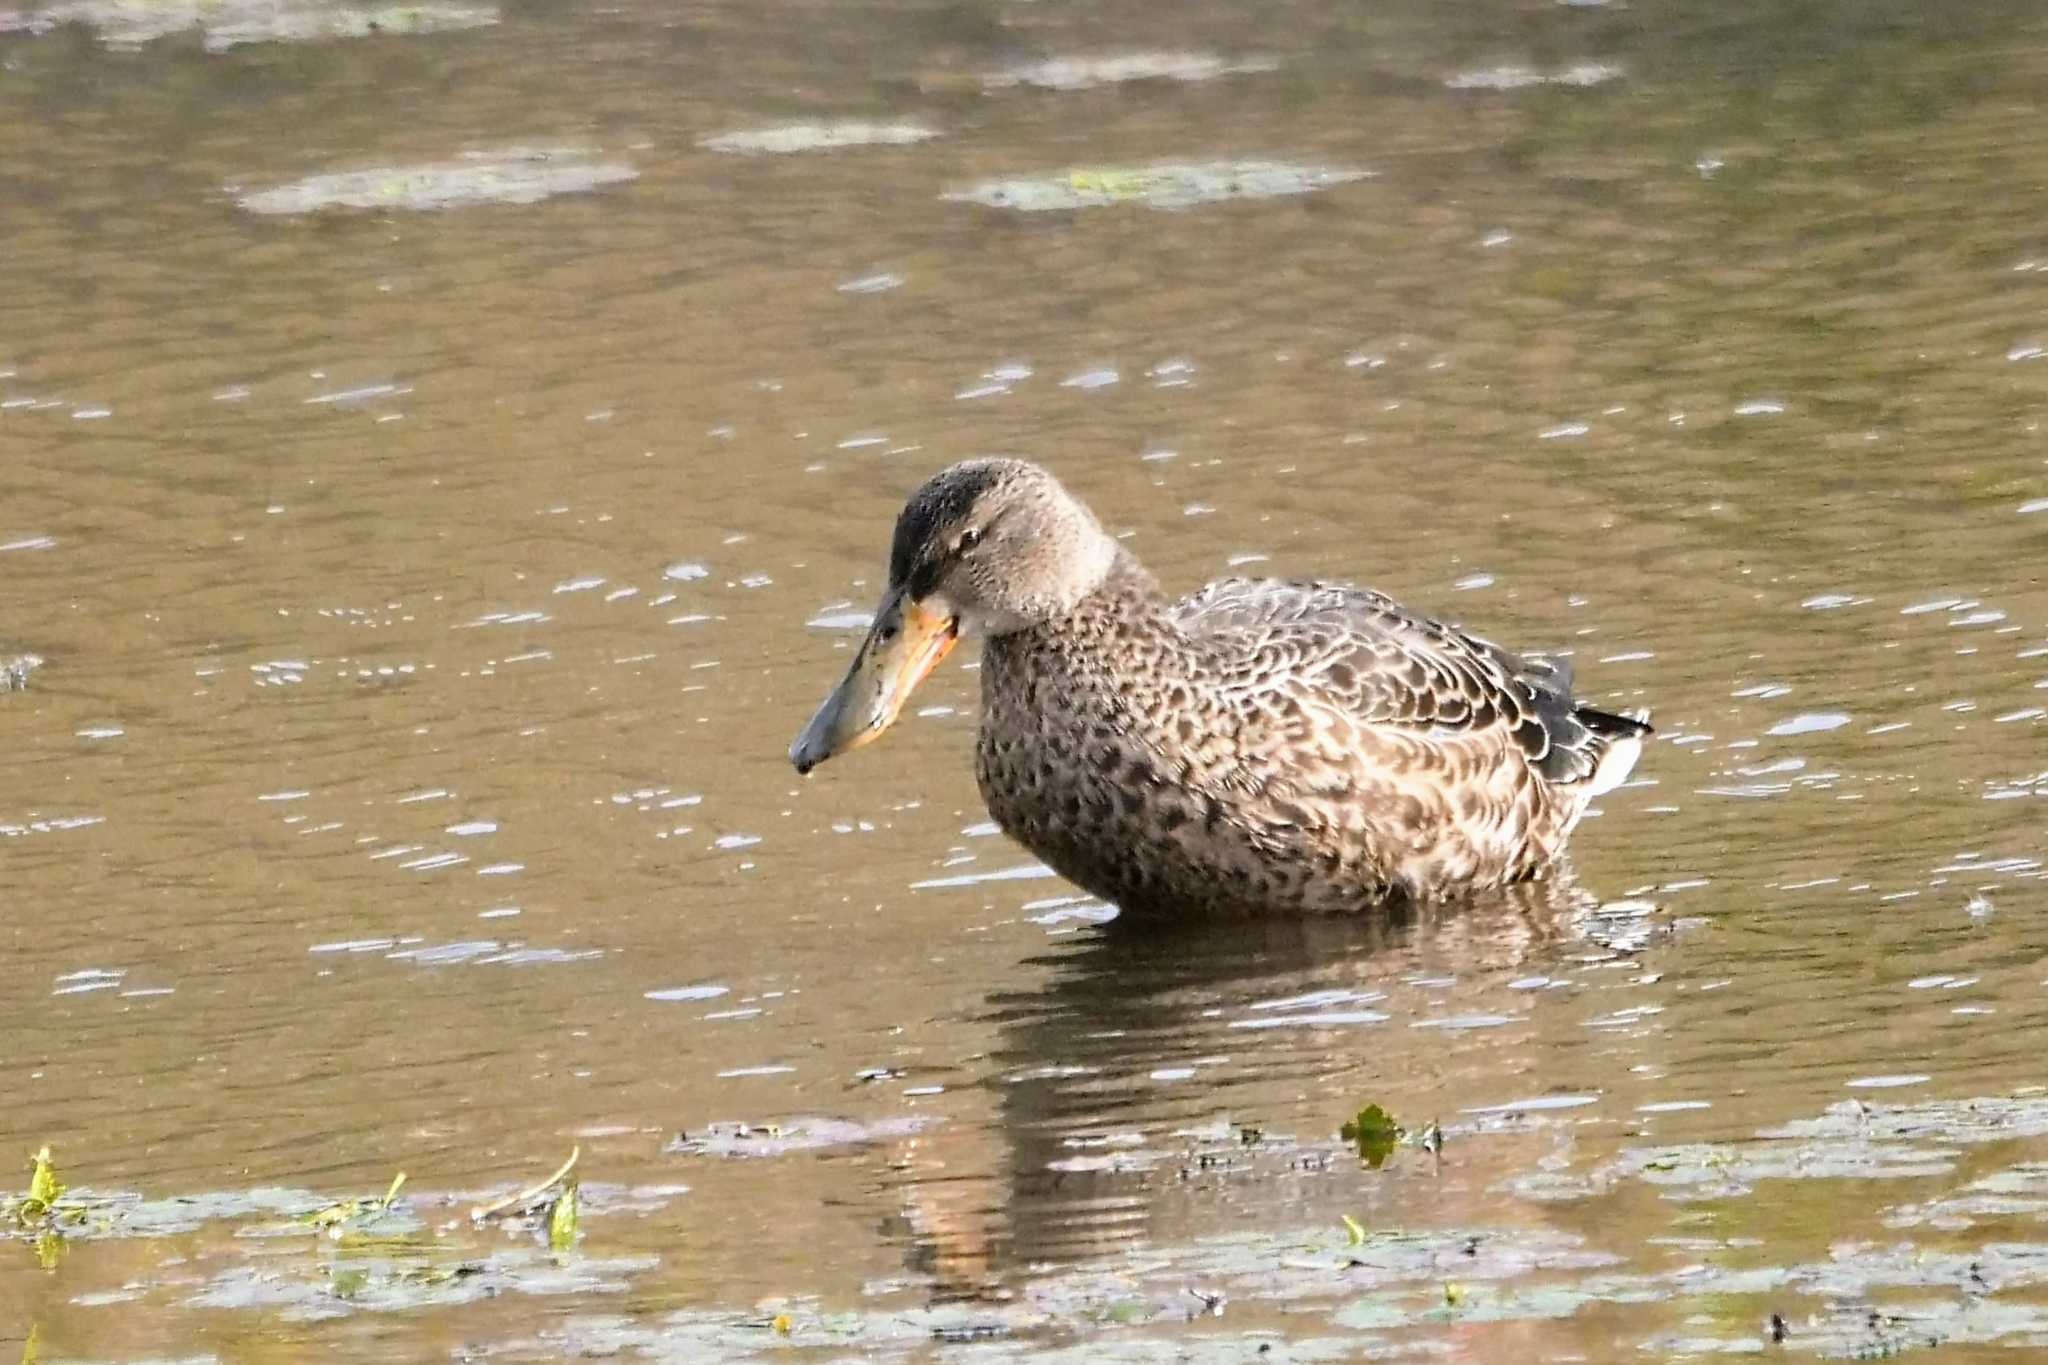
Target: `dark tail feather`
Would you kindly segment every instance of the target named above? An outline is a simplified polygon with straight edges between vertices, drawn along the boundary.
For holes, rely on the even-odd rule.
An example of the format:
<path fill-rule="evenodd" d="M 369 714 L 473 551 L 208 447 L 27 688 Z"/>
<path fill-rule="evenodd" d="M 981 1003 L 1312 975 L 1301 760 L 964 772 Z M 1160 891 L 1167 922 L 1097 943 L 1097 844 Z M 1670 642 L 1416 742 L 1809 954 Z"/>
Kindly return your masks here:
<path fill-rule="evenodd" d="M 1540 654 L 1517 656 L 1490 644 L 1486 646 L 1508 668 L 1533 702 L 1533 719 L 1542 733 L 1530 750 L 1535 767 L 1548 781 L 1581 788 L 1589 799 L 1624 782 L 1640 754 L 1643 739 L 1653 732 L 1646 711 L 1627 716 L 1576 702 L 1571 695 L 1573 673 L 1568 659 Z"/>
<path fill-rule="evenodd" d="M 1591 760 L 1591 769 L 1583 781 L 1587 800 L 1612 790 L 1626 781 L 1640 755 L 1644 739 L 1653 733 L 1646 711 L 1625 715 L 1603 711 L 1593 707 L 1582 705 L 1574 707 L 1574 716 L 1587 731 L 1582 750 Z"/>
<path fill-rule="evenodd" d="M 1595 735 L 1611 739 L 1617 739 L 1646 736 L 1655 733 L 1648 721 L 1648 711 L 1643 711 L 1633 715 L 1606 712 L 1590 706 L 1581 704 L 1574 707 L 1574 716 Z"/>

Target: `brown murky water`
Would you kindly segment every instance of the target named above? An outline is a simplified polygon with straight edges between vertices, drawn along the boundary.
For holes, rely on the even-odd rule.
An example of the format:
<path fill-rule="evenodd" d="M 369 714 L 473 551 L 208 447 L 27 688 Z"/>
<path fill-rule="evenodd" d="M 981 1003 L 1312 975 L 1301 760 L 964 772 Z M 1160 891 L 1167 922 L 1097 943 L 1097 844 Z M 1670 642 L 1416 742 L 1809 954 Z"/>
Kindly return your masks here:
<path fill-rule="evenodd" d="M 1603 1360 L 1760 1348 L 1776 1312 L 1795 1351 L 2020 1355 L 2048 1344 L 2047 890 L 2048 240 L 2040 191 L 2048 22 L 2033 5 L 1544 3 L 1098 7 L 1062 3 L 133 7 L 32 3 L 1 13 L 0 650 L 48 660 L 1 703 L 1 1154 L 50 1144 L 75 1187 L 145 1196 L 0 1252 L 0 1338 L 43 1360 L 826 1357 Z M 975 678 L 948 666 L 888 741 L 799 784 L 781 757 L 871 602 L 895 505 L 933 467 L 972 452 L 1022 452 L 1052 464 L 1172 584 L 1237 565 L 1359 578 L 1519 645 L 1571 647 L 1590 697 L 1655 708 L 1662 739 L 1579 838 L 1575 887 L 1391 919 L 1123 934 L 984 824 L 969 768 Z M 463 1225 L 461 1201 L 538 1178 L 579 1144 L 587 1210 L 575 1253 Z M 402 1171 L 411 1222 L 332 1238 L 279 1222 Z M 1334 1136 L 1368 1102 L 1447 1139 L 1367 1170 Z"/>

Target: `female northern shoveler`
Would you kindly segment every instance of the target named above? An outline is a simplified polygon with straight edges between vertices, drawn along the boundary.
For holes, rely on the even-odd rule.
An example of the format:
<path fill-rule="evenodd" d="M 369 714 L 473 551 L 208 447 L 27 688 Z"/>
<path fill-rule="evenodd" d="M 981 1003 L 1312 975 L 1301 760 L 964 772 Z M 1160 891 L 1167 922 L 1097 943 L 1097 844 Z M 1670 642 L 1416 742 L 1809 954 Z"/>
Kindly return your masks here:
<path fill-rule="evenodd" d="M 1375 591 L 1321 582 L 1223 579 L 1178 602 L 1047 471 L 1017 460 L 956 463 L 911 496 L 896 523 L 886 593 L 849 670 L 789 750 L 799 773 L 876 737 L 893 722 L 911 691 L 964 635 L 985 637 L 977 780 L 995 822 L 1064 877 L 1130 910 L 1350 910 L 1394 897 L 1441 898 L 1531 877 L 1556 860 L 1589 801 L 1625 780 L 1651 728 L 1642 720 L 1575 703 L 1563 661 L 1515 653 L 1414 613 Z"/>

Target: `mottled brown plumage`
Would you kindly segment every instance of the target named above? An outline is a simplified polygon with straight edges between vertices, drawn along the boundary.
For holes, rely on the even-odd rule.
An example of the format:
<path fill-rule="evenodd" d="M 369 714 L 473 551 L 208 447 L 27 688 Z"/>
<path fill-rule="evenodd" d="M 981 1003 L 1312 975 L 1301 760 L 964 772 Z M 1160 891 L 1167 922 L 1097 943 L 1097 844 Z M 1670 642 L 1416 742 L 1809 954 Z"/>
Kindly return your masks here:
<path fill-rule="evenodd" d="M 849 675 L 791 750 L 801 771 L 881 732 L 916 682 L 961 633 L 985 635 L 977 778 L 996 823 L 1068 879 L 1129 909 L 1349 911 L 1394 897 L 1439 898 L 1528 878 L 1556 860 L 1589 799 L 1623 780 L 1649 726 L 1573 702 L 1563 662 L 1514 654 L 1361 588 L 1317 582 L 1224 579 L 1178 602 L 1046 472 L 1021 461 L 971 461 L 940 472 L 912 497 L 896 527 L 889 594 Z"/>

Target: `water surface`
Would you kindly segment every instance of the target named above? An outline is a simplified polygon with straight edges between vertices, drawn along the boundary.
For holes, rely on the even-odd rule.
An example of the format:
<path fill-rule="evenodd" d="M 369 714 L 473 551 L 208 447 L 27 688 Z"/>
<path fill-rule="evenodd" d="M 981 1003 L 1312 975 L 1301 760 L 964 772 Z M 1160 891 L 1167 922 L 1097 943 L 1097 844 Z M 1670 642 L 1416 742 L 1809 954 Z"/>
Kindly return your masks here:
<path fill-rule="evenodd" d="M 0 213 L 10 302 L 0 340 L 0 657 L 46 660 L 0 700 L 7 1030 L 0 1152 L 51 1146 L 75 1187 L 137 1196 L 39 1262 L 27 1239 L 0 1263 L 0 1330 L 52 1359 L 817 1355 L 1240 1359 L 1677 1358 L 1763 1345 L 1775 1312 L 1801 1352 L 2024 1351 L 2047 1340 L 2041 1069 L 2048 506 L 2048 245 L 2035 186 L 2048 26 L 2032 6 L 1904 4 L 1220 6 L 756 4 L 138 11 L 81 2 L 0 9 Z M 874 600 L 894 508 L 937 465 L 995 451 L 1048 462 L 1172 585 L 1236 570 L 1354 577 L 1513 644 L 1571 649 L 1590 699 L 1653 708 L 1662 738 L 1578 837 L 1575 878 L 1531 894 L 1393 916 L 1131 936 L 987 826 L 970 775 L 973 661 L 943 669 L 889 740 L 799 783 L 781 758 Z M 539 1177 L 579 1144 L 588 1200 L 577 1252 L 466 1224 L 468 1201 Z M 413 1221 L 336 1241 L 273 1226 L 402 1171 Z M 1368 1103 L 1445 1140 L 1366 1168 L 1335 1136 Z"/>

